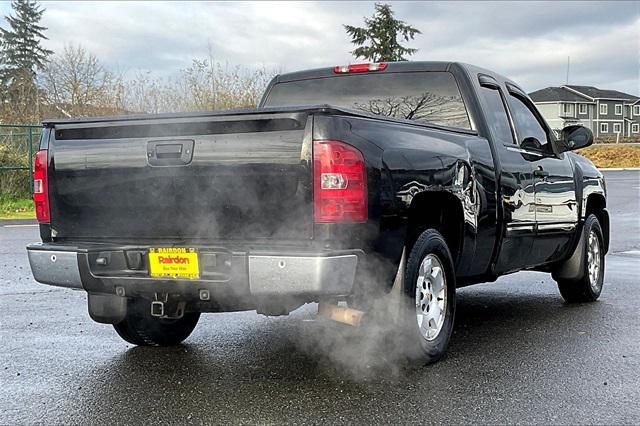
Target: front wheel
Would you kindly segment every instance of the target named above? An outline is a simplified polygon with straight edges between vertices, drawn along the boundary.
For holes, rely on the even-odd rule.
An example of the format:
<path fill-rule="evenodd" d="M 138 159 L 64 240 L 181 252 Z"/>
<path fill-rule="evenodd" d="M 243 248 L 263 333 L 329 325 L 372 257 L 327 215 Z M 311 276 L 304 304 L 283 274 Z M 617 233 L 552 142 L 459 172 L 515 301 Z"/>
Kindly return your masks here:
<path fill-rule="evenodd" d="M 601 294 L 604 278 L 605 261 L 604 242 L 602 230 L 599 222 L 596 216 L 592 214 L 588 216 L 585 221 L 582 235 L 584 251 L 582 255 L 584 260 L 582 263 L 582 274 L 581 278 L 574 280 L 558 279 L 557 281 L 560 292 L 566 303 L 591 302 L 596 301 Z"/>
<path fill-rule="evenodd" d="M 126 316 L 124 320 L 114 325 L 116 332 L 126 341 L 132 344 L 142 346 L 171 346 L 178 345 L 190 335 L 196 326 L 200 317 L 200 313 L 185 313 L 180 319 L 168 319 L 158 318 L 151 315 L 151 303 L 144 299 L 130 299 L 128 303 Z"/>
<path fill-rule="evenodd" d="M 403 309 L 403 321 L 407 338 L 407 346 L 409 350 L 409 358 L 429 364 L 437 361 L 445 354 L 453 329 L 456 301 L 456 283 L 452 258 L 446 242 L 440 233 L 432 228 L 423 232 L 412 247 L 407 263 L 404 280 L 405 309 Z"/>

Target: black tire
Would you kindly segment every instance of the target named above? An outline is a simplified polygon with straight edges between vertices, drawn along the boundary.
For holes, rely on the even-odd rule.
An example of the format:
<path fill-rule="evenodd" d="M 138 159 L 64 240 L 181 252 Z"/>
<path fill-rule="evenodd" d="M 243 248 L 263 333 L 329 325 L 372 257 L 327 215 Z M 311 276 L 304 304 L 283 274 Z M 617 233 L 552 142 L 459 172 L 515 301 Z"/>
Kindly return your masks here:
<path fill-rule="evenodd" d="M 200 313 L 185 313 L 181 319 L 162 319 L 151 316 L 151 302 L 144 299 L 130 299 L 127 308 L 127 314 L 124 320 L 114 325 L 116 332 L 126 341 L 132 344 L 140 346 L 172 346 L 177 345 L 184 341 L 192 332 L 195 328 L 200 317 Z"/>
<path fill-rule="evenodd" d="M 407 262 L 404 279 L 404 293 L 405 299 L 402 322 L 406 339 L 406 346 L 409 360 L 428 364 L 436 362 L 444 356 L 453 330 L 456 302 L 456 282 L 453 261 L 447 245 L 441 234 L 433 229 L 428 229 L 421 234 L 411 249 Z M 435 257 L 439 262 L 443 274 L 444 288 L 438 294 L 447 296 L 443 298 L 444 309 L 438 308 L 438 312 L 444 311 L 444 318 L 437 334 L 429 339 L 425 334 L 424 328 L 419 325 L 418 314 L 423 315 L 422 320 L 423 326 L 429 308 L 424 306 L 432 302 L 422 303 L 418 301 L 435 300 L 440 300 L 435 291 L 425 298 L 423 292 L 418 287 L 418 279 L 422 262 L 429 257 L 432 261 Z M 423 285 L 425 291 L 432 288 L 430 282 Z"/>
<path fill-rule="evenodd" d="M 567 303 L 578 303 L 593 302 L 597 300 L 601 293 L 604 279 L 605 261 L 604 241 L 603 234 L 600 224 L 596 216 L 591 213 L 585 221 L 582 234 L 584 251 L 583 254 L 584 258 L 582 276 L 579 280 L 557 280 L 558 287 L 563 298 Z M 597 279 L 593 283 L 590 274 L 590 267 L 594 267 L 589 263 L 590 237 L 592 232 L 597 239 L 599 250 L 597 256 L 591 255 L 591 258 L 599 257 L 599 266 L 597 274 Z"/>

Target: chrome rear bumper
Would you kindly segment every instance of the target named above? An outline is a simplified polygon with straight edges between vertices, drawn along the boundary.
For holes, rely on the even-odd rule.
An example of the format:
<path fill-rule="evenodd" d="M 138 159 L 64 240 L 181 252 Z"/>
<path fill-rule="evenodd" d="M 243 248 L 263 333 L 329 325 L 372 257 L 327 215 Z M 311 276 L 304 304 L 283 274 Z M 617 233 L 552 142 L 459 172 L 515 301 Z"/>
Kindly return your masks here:
<path fill-rule="evenodd" d="M 27 249 L 30 266 L 35 280 L 41 283 L 56 286 L 78 289 L 83 289 L 78 264 L 78 257 L 77 252 L 71 251 L 57 251 L 35 250 Z"/>
<path fill-rule="evenodd" d="M 97 251 L 121 254 L 126 252 L 127 248 L 87 249 L 39 243 L 27 247 L 29 261 L 34 277 L 38 282 L 49 285 L 85 290 L 94 293 L 116 294 L 116 287 L 124 288 L 126 296 L 156 288 L 178 294 L 188 293 L 202 289 L 209 289 L 214 294 L 223 287 L 228 288 L 238 295 L 244 294 L 261 298 L 272 296 L 309 296 L 310 300 L 317 296 L 346 296 L 352 292 L 360 251 L 334 253 L 268 254 L 235 251 L 229 255 L 228 273 L 214 279 L 215 273 L 202 271 L 209 279 L 189 280 L 160 279 L 149 277 L 146 271 L 122 271 L 112 275 L 99 273 L 100 266 L 93 263 L 96 257 L 90 254 Z"/>
<path fill-rule="evenodd" d="M 251 294 L 256 296 L 302 294 L 325 294 L 348 295 L 352 289 L 358 260 L 356 255 L 329 256 L 325 257 L 269 256 L 256 256 L 250 255 L 248 262 L 249 283 Z"/>

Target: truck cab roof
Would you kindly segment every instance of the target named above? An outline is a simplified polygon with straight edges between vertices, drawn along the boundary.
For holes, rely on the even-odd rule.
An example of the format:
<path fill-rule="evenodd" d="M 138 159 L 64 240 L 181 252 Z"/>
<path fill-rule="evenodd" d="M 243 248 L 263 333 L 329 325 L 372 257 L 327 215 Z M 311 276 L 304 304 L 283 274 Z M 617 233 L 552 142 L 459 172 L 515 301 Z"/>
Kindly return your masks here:
<path fill-rule="evenodd" d="M 454 62 L 434 61 L 402 61 L 400 62 L 385 62 L 387 65 L 385 72 L 410 72 L 433 71 L 448 71 L 452 65 L 456 64 L 462 66 L 463 64 Z M 335 76 L 334 67 L 324 67 L 322 68 L 310 69 L 281 74 L 276 77 L 274 83 L 293 81 L 307 79 L 327 77 Z"/>

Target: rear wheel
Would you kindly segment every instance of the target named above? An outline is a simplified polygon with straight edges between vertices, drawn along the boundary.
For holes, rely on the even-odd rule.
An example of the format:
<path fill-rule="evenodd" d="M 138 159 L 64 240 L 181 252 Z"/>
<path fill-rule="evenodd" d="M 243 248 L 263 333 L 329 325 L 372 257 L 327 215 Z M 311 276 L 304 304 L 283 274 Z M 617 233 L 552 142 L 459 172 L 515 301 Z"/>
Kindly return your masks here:
<path fill-rule="evenodd" d="M 455 309 L 455 299 L 456 283 L 452 258 L 450 252 L 444 239 L 438 231 L 430 229 L 423 232 L 412 247 L 407 263 L 404 280 L 405 309 L 403 309 L 403 317 L 410 359 L 428 363 L 436 362 L 445 354 L 453 328 Z"/>
<path fill-rule="evenodd" d="M 173 346 L 179 344 L 187 338 L 192 332 L 196 326 L 200 317 L 200 313 L 185 313 L 180 319 L 170 319 L 158 318 L 151 315 L 151 303 L 144 299 L 130 299 L 127 308 L 127 314 L 124 320 L 114 325 L 116 332 L 126 341 L 132 344 L 142 346 Z"/>
<path fill-rule="evenodd" d="M 605 258 L 603 233 L 596 215 L 589 215 L 585 221 L 582 237 L 584 249 L 584 258 L 582 276 L 579 280 L 563 280 L 561 279 L 557 281 L 560 292 L 566 303 L 592 302 L 597 300 L 601 293 L 604 279 Z"/>

